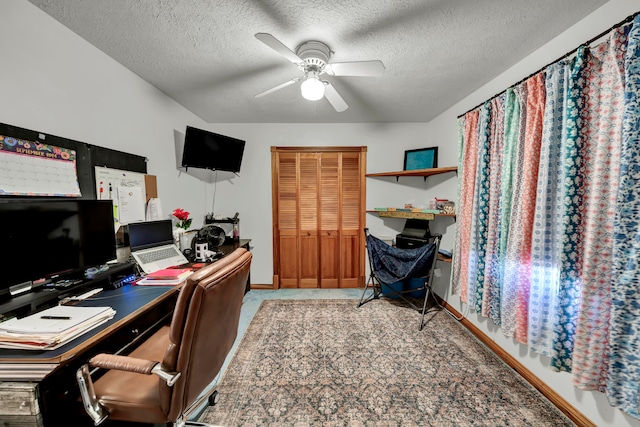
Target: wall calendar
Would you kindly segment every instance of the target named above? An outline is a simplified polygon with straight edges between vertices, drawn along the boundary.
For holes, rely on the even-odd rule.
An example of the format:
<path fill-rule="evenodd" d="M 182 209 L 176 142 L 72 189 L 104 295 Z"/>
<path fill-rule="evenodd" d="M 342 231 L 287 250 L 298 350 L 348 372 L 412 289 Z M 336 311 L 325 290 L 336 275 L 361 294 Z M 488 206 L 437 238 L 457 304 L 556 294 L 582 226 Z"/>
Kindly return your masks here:
<path fill-rule="evenodd" d="M 11 137 L 0 135 L 0 195 L 54 196 L 77 197 L 81 196 L 76 167 L 76 154 L 75 150 L 49 145 L 40 142 L 23 140 Z"/>

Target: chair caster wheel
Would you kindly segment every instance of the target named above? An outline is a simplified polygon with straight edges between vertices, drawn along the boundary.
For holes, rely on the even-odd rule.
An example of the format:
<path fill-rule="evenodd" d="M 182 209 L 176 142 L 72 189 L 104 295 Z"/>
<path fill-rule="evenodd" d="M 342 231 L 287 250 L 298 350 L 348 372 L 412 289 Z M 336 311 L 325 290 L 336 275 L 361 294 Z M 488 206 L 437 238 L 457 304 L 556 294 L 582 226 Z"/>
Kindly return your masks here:
<path fill-rule="evenodd" d="M 217 390 L 215 390 L 210 396 L 209 394 L 208 400 L 209 406 L 213 406 L 218 403 L 219 399 L 219 395 Z"/>

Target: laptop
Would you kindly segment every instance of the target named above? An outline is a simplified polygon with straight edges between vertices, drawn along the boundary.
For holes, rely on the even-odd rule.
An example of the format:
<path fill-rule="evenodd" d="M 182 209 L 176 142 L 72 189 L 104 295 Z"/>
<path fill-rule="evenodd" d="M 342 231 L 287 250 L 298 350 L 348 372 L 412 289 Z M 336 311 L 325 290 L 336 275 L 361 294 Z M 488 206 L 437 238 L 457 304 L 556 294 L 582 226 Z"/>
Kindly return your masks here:
<path fill-rule="evenodd" d="M 129 242 L 132 256 L 143 271 L 148 274 L 155 271 L 166 268 L 186 264 L 189 262 L 175 244 L 173 236 L 171 219 L 152 221 L 133 223 L 128 224 Z"/>

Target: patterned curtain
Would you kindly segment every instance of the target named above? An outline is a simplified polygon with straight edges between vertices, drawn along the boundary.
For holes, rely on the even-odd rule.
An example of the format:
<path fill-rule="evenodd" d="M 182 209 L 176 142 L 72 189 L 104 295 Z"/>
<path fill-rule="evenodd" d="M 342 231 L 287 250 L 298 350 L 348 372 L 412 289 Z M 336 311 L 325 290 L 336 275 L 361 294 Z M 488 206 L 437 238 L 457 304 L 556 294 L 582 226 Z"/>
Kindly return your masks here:
<path fill-rule="evenodd" d="M 518 226 L 522 221 L 522 206 L 523 173 L 525 153 L 526 120 L 527 112 L 526 108 L 527 90 L 527 85 L 525 81 L 514 90 L 519 109 L 517 133 L 510 135 L 512 139 L 509 144 L 514 149 L 511 157 L 514 163 L 511 172 L 513 182 L 511 188 L 506 189 L 511 195 L 510 201 L 505 199 L 505 203 L 509 203 L 509 217 L 505 217 L 503 223 L 506 238 L 505 259 L 502 277 L 502 283 L 501 324 L 503 333 L 510 338 L 514 335 L 516 328 L 516 322 L 518 287 L 519 255 L 522 239 L 522 229 Z"/>
<path fill-rule="evenodd" d="M 611 405 L 619 407 L 632 416 L 640 418 L 640 364 L 638 358 L 640 354 L 640 247 L 640 53 L 640 16 L 636 16 L 630 33 L 624 67 L 625 77 L 621 156 L 620 169 L 620 181 L 614 227 L 613 273 L 612 276 L 609 363 L 607 386 L 607 394 Z"/>
<path fill-rule="evenodd" d="M 505 280 L 506 272 L 512 261 L 508 259 L 507 251 L 509 232 L 509 220 L 511 216 L 511 210 L 513 203 L 513 188 L 517 183 L 514 178 L 516 174 L 515 169 L 519 145 L 518 140 L 520 132 L 520 104 L 514 89 L 507 89 L 505 96 L 505 112 L 503 165 L 501 187 L 501 200 L 499 242 L 498 253 L 500 286 L 495 288 L 491 308 L 491 317 L 496 324 L 502 325 L 503 319 L 503 304 L 507 305 L 509 300 L 514 298 L 512 292 L 505 293 L 505 283 L 510 283 Z"/>
<path fill-rule="evenodd" d="M 582 190 L 582 177 L 579 172 L 582 159 L 580 155 L 582 142 L 579 136 L 579 117 L 582 104 L 583 80 L 583 72 L 585 49 L 580 47 L 570 67 L 569 90 L 567 94 L 566 115 L 563 132 L 562 159 L 563 164 L 562 213 L 561 235 L 563 239 L 560 257 L 559 288 L 554 320 L 553 348 L 551 365 L 554 370 L 569 371 L 571 367 L 571 362 L 579 302 L 582 288 L 580 275 L 581 265 L 581 219 L 580 204 L 583 197 Z"/>
<path fill-rule="evenodd" d="M 469 249 L 472 223 L 473 197 L 475 190 L 476 169 L 478 148 L 477 143 L 479 116 L 479 111 L 473 111 L 465 115 L 464 124 L 464 132 L 462 139 L 463 156 L 459 165 L 459 173 L 461 184 L 458 202 L 456 240 L 452 271 L 454 292 L 460 295 L 463 302 L 467 302 L 468 284 L 468 262 L 470 255 Z"/>
<path fill-rule="evenodd" d="M 561 239 L 563 166 L 562 159 L 563 126 L 566 108 L 565 101 L 568 88 L 568 79 L 569 71 L 565 62 L 559 62 L 548 67 L 545 75 L 546 97 L 542 141 L 535 207 L 535 219 L 532 234 L 532 242 L 531 255 L 532 263 L 529 308 L 529 317 L 528 342 L 532 350 L 550 357 L 552 348 L 553 322 L 559 285 L 559 274 Z"/>
<path fill-rule="evenodd" d="M 489 185 L 488 204 L 487 231 L 484 275 L 483 279 L 477 278 L 483 280 L 484 288 L 481 303 L 481 314 L 485 317 L 490 317 L 494 302 L 499 302 L 500 295 L 499 290 L 499 249 L 500 227 L 501 187 L 504 140 L 504 96 L 499 96 L 491 100 L 490 136 Z"/>
<path fill-rule="evenodd" d="M 613 229 L 616 210 L 622 137 L 622 118 L 620 108 L 624 103 L 624 56 L 626 48 L 628 25 L 614 31 L 607 40 L 591 50 L 585 70 L 586 83 L 582 121 L 590 125 L 581 127 L 583 142 L 583 182 L 584 192 L 583 209 L 584 245 L 581 304 L 578 314 L 571 372 L 574 384 L 583 389 L 605 391 L 608 366 L 608 352 L 609 336 L 611 282 L 612 275 Z"/>
<path fill-rule="evenodd" d="M 471 250 L 474 255 L 470 258 L 469 275 L 469 291 L 468 304 L 480 312 L 484 290 L 484 274 L 486 247 L 487 243 L 489 200 L 490 155 L 491 151 L 490 144 L 490 133 L 491 129 L 490 122 L 491 114 L 490 103 L 485 103 L 480 112 L 479 148 L 476 181 L 476 191 L 474 197 L 474 216 L 472 221 Z"/>
<path fill-rule="evenodd" d="M 534 351 L 549 357 L 552 370 L 570 372 L 572 384 L 581 389 L 605 392 L 612 406 L 619 407 L 631 416 L 640 417 L 640 15 L 632 25 L 620 25 L 609 33 L 605 41 L 594 47 L 579 47 L 572 59 L 559 61 L 459 119 L 460 177 L 457 230 L 452 279 L 453 289 L 472 310 L 500 325 L 503 334 L 529 346 Z"/>
<path fill-rule="evenodd" d="M 516 324 L 515 339 L 522 343 L 527 343 L 528 315 L 529 296 L 530 290 L 531 260 L 531 243 L 534 218 L 537 183 L 541 143 L 542 139 L 542 125 L 544 112 L 545 98 L 544 73 L 539 73 L 526 81 L 527 88 L 526 107 L 526 118 L 524 138 L 521 205 L 517 208 L 521 213 L 519 223 L 511 225 L 518 228 L 520 232 L 518 259 Z"/>

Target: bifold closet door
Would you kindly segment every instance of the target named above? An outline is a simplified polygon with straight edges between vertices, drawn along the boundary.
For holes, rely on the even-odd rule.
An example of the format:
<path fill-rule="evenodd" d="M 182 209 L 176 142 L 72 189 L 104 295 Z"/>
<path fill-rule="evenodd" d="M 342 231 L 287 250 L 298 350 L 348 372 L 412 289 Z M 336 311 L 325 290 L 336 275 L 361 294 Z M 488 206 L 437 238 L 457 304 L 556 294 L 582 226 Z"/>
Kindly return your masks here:
<path fill-rule="evenodd" d="M 276 184 L 277 209 L 274 205 L 274 275 L 279 282 L 279 287 L 286 288 L 298 288 L 298 271 L 299 267 L 298 260 L 299 249 L 298 240 L 298 187 L 297 178 L 298 174 L 297 153 L 277 153 L 276 162 L 271 165 L 275 167 L 274 172 L 273 183 Z"/>
<path fill-rule="evenodd" d="M 274 285 L 284 288 L 332 288 L 361 286 L 364 279 L 364 241 L 361 230 L 364 226 L 364 147 L 327 148 L 321 147 L 272 147 L 274 239 Z"/>
<path fill-rule="evenodd" d="M 320 202 L 320 239 L 320 288 L 340 288 L 340 253 L 339 226 L 340 208 L 339 204 L 340 176 L 339 164 L 340 160 L 340 153 L 322 153 L 321 162 L 319 204 Z"/>
<path fill-rule="evenodd" d="M 365 224 L 362 217 L 365 210 L 364 199 L 365 190 L 364 186 L 365 164 L 362 160 L 360 153 L 341 153 L 340 206 L 340 251 L 339 255 L 340 263 L 340 288 L 356 288 L 362 285 L 364 278 L 364 240 L 363 231 Z"/>
<path fill-rule="evenodd" d="M 318 253 L 318 173 L 319 155 L 316 153 L 299 153 L 299 171 L 298 175 L 299 187 L 298 196 L 299 202 L 299 231 L 300 253 L 298 254 L 299 272 L 299 282 L 298 287 L 303 288 L 318 288 L 318 264 L 319 260 Z"/>

